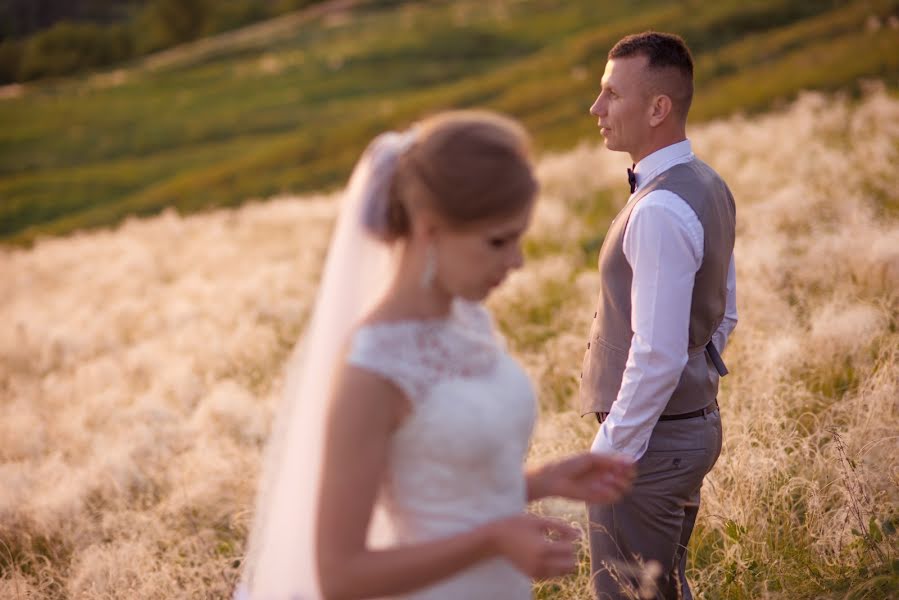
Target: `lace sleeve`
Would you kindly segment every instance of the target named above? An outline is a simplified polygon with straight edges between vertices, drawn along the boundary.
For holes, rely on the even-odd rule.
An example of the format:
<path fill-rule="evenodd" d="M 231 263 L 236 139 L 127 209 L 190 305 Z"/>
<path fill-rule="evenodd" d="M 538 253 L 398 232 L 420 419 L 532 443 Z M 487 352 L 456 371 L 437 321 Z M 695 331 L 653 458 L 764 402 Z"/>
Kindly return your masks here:
<path fill-rule="evenodd" d="M 494 330 L 490 315 L 484 308 L 476 304 L 457 301 L 447 319 L 413 320 L 370 324 L 359 328 L 354 334 L 347 358 L 347 364 L 367 370 L 386 379 L 400 388 L 415 407 L 426 397 L 431 387 L 439 382 L 481 376 L 493 369 L 502 346 Z"/>
<path fill-rule="evenodd" d="M 354 335 L 347 358 L 347 364 L 367 370 L 386 379 L 401 389 L 412 403 L 424 395 L 425 387 L 418 359 L 414 354 L 415 346 L 407 329 L 394 327 L 388 328 L 373 326 L 360 328 Z"/>

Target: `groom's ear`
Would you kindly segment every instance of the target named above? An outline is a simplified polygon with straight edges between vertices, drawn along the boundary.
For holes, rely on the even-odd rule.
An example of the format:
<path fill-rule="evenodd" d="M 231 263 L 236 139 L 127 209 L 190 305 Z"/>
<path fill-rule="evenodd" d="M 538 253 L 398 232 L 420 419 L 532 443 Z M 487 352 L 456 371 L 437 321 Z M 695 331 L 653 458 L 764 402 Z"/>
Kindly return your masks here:
<path fill-rule="evenodd" d="M 673 105 L 670 97 L 664 94 L 660 94 L 653 97 L 650 107 L 650 126 L 656 127 L 663 123 L 669 116 L 672 111 Z"/>

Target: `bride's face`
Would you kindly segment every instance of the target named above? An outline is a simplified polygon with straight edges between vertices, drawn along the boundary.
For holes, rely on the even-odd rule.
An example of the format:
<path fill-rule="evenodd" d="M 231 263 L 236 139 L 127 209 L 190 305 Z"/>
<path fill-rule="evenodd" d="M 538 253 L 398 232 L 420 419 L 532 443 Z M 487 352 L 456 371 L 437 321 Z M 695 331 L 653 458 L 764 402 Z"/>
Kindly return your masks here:
<path fill-rule="evenodd" d="M 491 219 L 476 223 L 462 230 L 448 229 L 439 232 L 435 237 L 435 246 L 437 258 L 437 282 L 451 295 L 474 301 L 482 300 L 505 279 L 509 272 L 522 266 L 523 262 L 521 239 L 529 226 L 534 202 L 526 203 L 520 212 L 510 217 Z"/>

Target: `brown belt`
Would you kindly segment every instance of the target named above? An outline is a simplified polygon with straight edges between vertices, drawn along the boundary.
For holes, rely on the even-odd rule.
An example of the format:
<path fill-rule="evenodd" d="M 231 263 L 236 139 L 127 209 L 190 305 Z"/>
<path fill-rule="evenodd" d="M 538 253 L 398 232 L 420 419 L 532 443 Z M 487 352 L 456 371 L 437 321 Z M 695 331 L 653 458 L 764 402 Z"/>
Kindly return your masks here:
<path fill-rule="evenodd" d="M 713 412 L 719 408 L 717 401 L 717 399 L 705 408 L 685 413 L 670 415 L 663 415 L 659 417 L 659 421 L 669 421 L 687 419 L 706 415 Z M 608 412 L 595 412 L 596 416 L 599 423 L 603 423 L 606 418 L 609 414 Z"/>

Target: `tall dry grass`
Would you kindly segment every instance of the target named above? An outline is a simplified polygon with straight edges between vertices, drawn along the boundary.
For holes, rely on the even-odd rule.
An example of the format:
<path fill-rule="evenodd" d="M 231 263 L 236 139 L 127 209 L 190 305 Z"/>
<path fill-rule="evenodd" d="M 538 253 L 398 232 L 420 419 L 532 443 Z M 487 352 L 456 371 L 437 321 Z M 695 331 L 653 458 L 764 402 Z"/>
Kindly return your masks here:
<path fill-rule="evenodd" d="M 280 384 L 280 365 L 303 326 L 334 214 L 333 197 L 280 200 L 186 218 L 171 213 L 106 231 L 41 241 L 33 249 L 0 251 L 0 537 L 0 598 L 217 598 L 226 597 L 237 576 L 251 508 L 261 449 Z M 732 371 L 721 391 L 726 447 L 707 483 L 692 552 L 692 581 L 701 598 L 885 597 L 898 593 L 896 511 L 899 501 L 899 334 L 897 330 L 899 267 L 899 102 L 876 88 L 860 101 L 808 94 L 783 111 L 752 119 L 736 117 L 691 130 L 695 150 L 726 177 L 738 201 L 737 263 L 740 322 L 725 356 Z M 596 425 L 576 417 L 573 398 L 598 282 L 593 262 L 614 202 L 624 201 L 624 158 L 592 145 L 543 158 L 538 166 L 544 192 L 527 246 L 530 261 L 489 302 L 512 348 L 540 386 L 542 413 L 529 460 L 538 462 L 587 447 Z M 585 560 L 577 576 L 536 586 L 540 597 L 588 598 Z M 546 501 L 536 508 L 584 524 L 583 507 L 564 501 Z"/>

